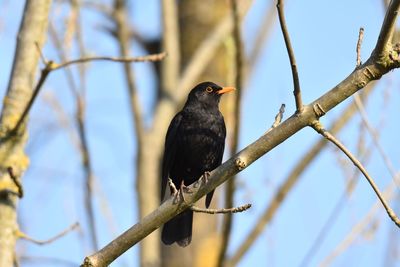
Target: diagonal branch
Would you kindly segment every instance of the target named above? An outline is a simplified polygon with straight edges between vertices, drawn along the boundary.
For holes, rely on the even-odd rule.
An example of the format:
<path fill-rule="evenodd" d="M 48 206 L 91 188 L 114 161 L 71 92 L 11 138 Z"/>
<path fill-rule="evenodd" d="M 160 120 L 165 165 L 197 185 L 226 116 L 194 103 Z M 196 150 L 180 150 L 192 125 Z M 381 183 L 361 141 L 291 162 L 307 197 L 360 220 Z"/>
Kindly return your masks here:
<path fill-rule="evenodd" d="M 287 28 L 284 13 L 284 0 L 278 0 L 277 3 L 277 7 L 280 24 L 283 35 L 287 50 L 291 66 L 293 80 L 294 90 L 293 92 L 294 94 L 296 105 L 296 112 L 299 113 L 302 111 L 303 106 L 299 79 L 295 57 Z"/>
<path fill-rule="evenodd" d="M 400 67 L 399 63 L 394 61 L 388 57 L 378 63 L 375 57 L 371 56 L 368 60 L 336 86 L 308 105 L 304 106 L 302 112 L 294 114 L 286 120 L 235 155 L 212 172 L 207 183 L 203 186 L 196 188 L 192 185 L 188 187 L 194 193 L 185 196 L 185 202 L 178 205 L 174 204 L 175 200 L 173 196 L 168 199 L 158 208 L 145 217 L 140 221 L 100 250 L 92 255 L 85 258 L 83 266 L 104 266 L 108 265 L 130 248 L 162 225 L 173 217 L 190 207 L 190 205 L 245 168 L 274 148 L 305 127 L 311 125 L 322 116 L 372 81 L 378 79 L 391 70 Z M 388 12 L 394 11 L 389 8 Z"/>
<path fill-rule="evenodd" d="M 359 160 L 342 144 L 331 134 L 327 130 L 323 128 L 322 124 L 318 121 L 317 121 L 311 125 L 316 131 L 338 147 L 353 163 L 362 173 L 369 183 L 373 189 L 387 212 L 389 216 L 396 225 L 400 228 L 400 219 L 396 215 L 384 198 L 381 193 L 374 181 L 370 176 Z"/>

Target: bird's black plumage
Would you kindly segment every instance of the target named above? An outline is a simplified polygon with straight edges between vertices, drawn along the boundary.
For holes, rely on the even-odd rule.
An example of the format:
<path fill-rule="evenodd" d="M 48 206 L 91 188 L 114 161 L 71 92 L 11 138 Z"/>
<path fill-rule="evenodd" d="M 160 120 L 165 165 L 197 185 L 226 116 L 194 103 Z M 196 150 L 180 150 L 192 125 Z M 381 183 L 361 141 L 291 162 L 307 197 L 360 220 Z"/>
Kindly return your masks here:
<path fill-rule="evenodd" d="M 186 103 L 181 111 L 177 113 L 171 122 L 166 135 L 165 146 L 162 168 L 161 199 L 163 198 L 166 190 L 168 178 L 171 179 L 176 187 L 180 189 L 182 182 L 186 187 L 199 179 L 205 172 L 211 171 L 221 164 L 224 150 L 226 131 L 224 119 L 218 107 L 221 95 L 226 92 L 233 90 L 231 87 L 222 87 L 210 82 L 204 82 L 199 84 L 194 88 L 190 92 Z M 176 242 L 181 246 L 187 246 L 191 241 L 192 231 L 193 211 L 187 210 L 165 223 L 162 232 L 162 241 L 166 244 L 172 244 Z M 213 195 L 213 191 L 206 196 L 206 207 L 209 206 Z"/>

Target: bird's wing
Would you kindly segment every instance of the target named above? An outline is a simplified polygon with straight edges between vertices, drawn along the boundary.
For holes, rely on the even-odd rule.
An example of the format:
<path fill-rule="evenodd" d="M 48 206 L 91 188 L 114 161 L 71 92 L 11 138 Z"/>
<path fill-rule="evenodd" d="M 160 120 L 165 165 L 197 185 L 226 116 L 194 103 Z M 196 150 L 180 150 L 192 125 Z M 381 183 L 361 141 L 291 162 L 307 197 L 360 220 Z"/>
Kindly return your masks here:
<path fill-rule="evenodd" d="M 165 142 L 165 146 L 162 167 L 162 171 L 161 194 L 161 200 L 163 199 L 165 192 L 169 176 L 169 172 L 172 164 L 174 161 L 177 149 L 177 133 L 181 123 L 182 117 L 181 111 L 175 115 L 175 116 L 172 120 L 167 131 Z"/>

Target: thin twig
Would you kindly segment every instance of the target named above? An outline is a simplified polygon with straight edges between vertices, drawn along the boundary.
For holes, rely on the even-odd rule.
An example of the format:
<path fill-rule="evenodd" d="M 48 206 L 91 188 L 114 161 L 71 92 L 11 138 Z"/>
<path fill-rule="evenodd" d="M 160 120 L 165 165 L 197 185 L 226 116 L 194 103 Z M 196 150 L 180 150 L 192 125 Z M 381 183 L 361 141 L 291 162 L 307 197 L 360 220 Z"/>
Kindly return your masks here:
<path fill-rule="evenodd" d="M 330 232 L 339 217 L 339 215 L 342 211 L 354 190 L 355 187 L 360 179 L 358 179 L 359 174 L 360 174 L 358 170 L 354 170 L 353 174 L 350 178 L 342 194 L 334 206 L 334 207 L 316 236 L 312 244 L 307 251 L 301 262 L 299 266 L 308 266 L 311 260 L 321 247 L 326 237 Z M 362 150 L 362 157 L 364 162 L 370 154 L 372 147 L 366 150 Z M 355 105 L 353 101 L 353 106 Z"/>
<path fill-rule="evenodd" d="M 136 180 L 134 189 L 137 199 L 138 216 L 143 217 L 156 207 L 159 200 L 156 194 L 152 194 L 148 195 L 150 189 L 155 190 L 154 187 L 149 188 L 148 184 L 150 179 L 142 179 L 142 175 L 143 165 L 148 163 L 144 157 L 144 152 L 148 148 L 145 143 L 148 138 L 148 132 L 145 126 L 143 115 L 143 111 L 135 80 L 135 74 L 132 65 L 126 63 L 123 66 L 125 79 L 129 96 L 130 110 L 133 118 L 135 141 L 136 168 L 135 175 L 131 178 Z M 118 44 L 120 56 L 126 57 L 130 55 L 131 39 L 130 33 L 127 1 L 123 0 L 113 0 L 114 10 L 113 8 L 112 16 L 115 26 L 116 40 Z M 159 241 L 155 235 L 141 242 L 141 246 L 139 258 L 140 265 L 152 264 L 157 265 L 160 259 L 159 254 Z M 165 53 L 160 56 L 165 57 Z"/>
<path fill-rule="evenodd" d="M 93 203 L 94 199 L 93 194 L 93 186 L 95 177 L 93 171 L 92 163 L 88 143 L 88 135 L 85 121 L 86 107 L 86 102 L 85 75 L 86 71 L 85 64 L 79 64 L 80 89 L 75 98 L 75 108 L 76 110 L 75 119 L 78 126 L 78 130 L 81 146 L 80 152 L 82 161 L 82 165 L 85 176 L 84 179 L 85 184 L 84 199 L 84 204 L 86 209 L 89 227 L 90 236 L 94 250 L 98 250 L 98 238 L 96 228 L 95 212 Z M 75 30 L 79 49 L 80 57 L 85 57 L 85 49 L 83 43 L 81 31 L 81 22 L 79 19 L 79 5 L 78 1 L 72 1 L 73 9 L 77 10 L 76 31 Z"/>
<path fill-rule="evenodd" d="M 356 67 L 360 66 L 362 64 L 361 57 L 361 47 L 363 39 L 364 33 L 364 28 L 362 27 L 360 27 L 359 32 L 357 44 L 356 48 L 357 58 L 356 63 Z"/>
<path fill-rule="evenodd" d="M 44 57 L 41 58 L 46 62 L 45 68 L 42 69 L 40 77 L 38 82 L 34 89 L 31 97 L 27 105 L 17 123 L 11 132 L 11 134 L 15 134 L 21 126 L 29 112 L 32 106 L 35 101 L 40 90 L 51 71 L 57 70 L 68 66 L 72 64 L 84 63 L 90 61 L 103 60 L 126 63 L 129 62 L 134 62 L 157 61 L 161 60 L 166 56 L 166 52 L 151 55 L 136 57 L 125 57 L 121 58 L 113 57 L 90 57 L 73 60 L 58 64 L 52 61 L 45 61 Z"/>
<path fill-rule="evenodd" d="M 41 59 L 43 64 L 47 65 L 48 62 L 44 56 L 40 47 L 40 44 L 37 42 L 35 42 L 36 47 Z"/>
<path fill-rule="evenodd" d="M 210 214 L 229 214 L 241 212 L 248 210 L 253 205 L 249 204 L 246 204 L 244 205 L 232 208 L 213 209 L 201 208 L 195 206 L 191 206 L 190 209 L 195 212 Z"/>
<path fill-rule="evenodd" d="M 394 167 L 392 162 L 389 157 L 385 152 L 380 142 L 378 134 L 374 128 L 372 127 L 367 115 L 363 104 L 359 95 L 358 94 L 354 94 L 354 101 L 359 112 L 360 113 L 363 124 L 365 125 L 367 130 L 370 134 L 374 143 L 378 150 L 386 166 L 386 167 L 391 175 L 394 182 L 396 182 L 398 187 L 400 187 L 399 183 L 395 180 L 396 171 Z"/>
<path fill-rule="evenodd" d="M 16 186 L 17 188 L 17 196 L 20 198 L 22 198 L 24 195 L 23 187 L 20 181 L 20 180 L 15 174 L 12 167 L 8 167 L 7 170 L 9 174 L 10 177 Z"/>
<path fill-rule="evenodd" d="M 287 28 L 284 13 L 284 0 L 278 0 L 277 3 L 276 7 L 277 7 L 280 24 L 283 35 L 287 50 L 291 66 L 292 73 L 293 79 L 294 91 L 293 91 L 295 99 L 296 105 L 296 112 L 299 113 L 302 111 L 303 107 L 301 93 L 300 85 L 296 62 L 295 57 Z"/>
<path fill-rule="evenodd" d="M 79 227 L 79 223 L 77 222 L 76 222 L 58 234 L 51 238 L 46 240 L 38 240 L 33 238 L 18 230 L 16 234 L 19 238 L 24 239 L 28 241 L 30 241 L 38 245 L 45 245 L 53 242 L 59 239 L 67 234 L 72 231 Z"/>
<path fill-rule="evenodd" d="M 52 70 L 56 70 L 75 64 L 85 63 L 91 61 L 107 61 L 123 63 L 144 62 L 150 62 L 159 61 L 165 58 L 167 54 L 166 52 L 163 52 L 159 53 L 150 55 L 133 57 L 118 57 L 100 56 L 88 57 L 71 60 L 54 66 Z"/>
<path fill-rule="evenodd" d="M 41 75 L 38 82 L 33 91 L 32 95 L 27 104 L 22 114 L 17 123 L 11 132 L 11 135 L 16 134 L 19 129 L 24 121 L 30 110 L 42 86 L 47 78 L 53 67 L 54 63 L 50 61 L 46 64 L 45 68 L 42 69 L 41 74 Z"/>
<path fill-rule="evenodd" d="M 362 173 L 369 183 L 373 189 L 387 212 L 388 215 L 395 224 L 400 228 L 400 221 L 399 219 L 383 197 L 380 191 L 372 178 L 363 166 L 353 154 L 342 144 L 332 135 L 328 131 L 323 128 L 322 124 L 318 121 L 311 125 L 314 129 L 328 140 L 337 146 L 353 163 Z"/>
<path fill-rule="evenodd" d="M 78 125 L 78 131 L 81 143 L 81 151 L 82 164 L 85 175 L 85 197 L 84 203 L 86 208 L 88 221 L 89 225 L 90 236 L 92 240 L 93 247 L 97 250 L 98 248 L 98 241 L 95 224 L 96 225 L 93 203 L 93 189 L 94 177 L 90 154 L 87 139 L 86 126 L 84 122 L 85 106 L 83 97 L 79 95 L 75 100 L 76 102 L 76 121 Z"/>
<path fill-rule="evenodd" d="M 84 173 L 84 195 L 84 205 L 86 209 L 86 214 L 88 222 L 89 234 L 93 249 L 97 249 L 98 245 L 98 241 L 95 229 L 95 225 L 94 212 L 92 200 L 92 186 L 94 177 L 91 165 L 90 155 L 88 149 L 86 129 L 84 124 L 85 108 L 85 104 L 84 93 L 81 93 L 78 88 L 71 69 L 62 67 L 66 75 L 69 86 L 68 86 L 75 101 L 75 122 L 77 125 L 79 140 L 79 150 Z M 50 34 L 59 56 L 60 60 L 64 62 L 60 65 L 67 66 L 69 65 L 64 63 L 70 62 L 67 57 L 64 47 L 55 28 L 50 23 Z M 60 64 L 55 64 L 51 71 L 53 71 Z M 80 72 L 81 76 L 82 72 Z"/>

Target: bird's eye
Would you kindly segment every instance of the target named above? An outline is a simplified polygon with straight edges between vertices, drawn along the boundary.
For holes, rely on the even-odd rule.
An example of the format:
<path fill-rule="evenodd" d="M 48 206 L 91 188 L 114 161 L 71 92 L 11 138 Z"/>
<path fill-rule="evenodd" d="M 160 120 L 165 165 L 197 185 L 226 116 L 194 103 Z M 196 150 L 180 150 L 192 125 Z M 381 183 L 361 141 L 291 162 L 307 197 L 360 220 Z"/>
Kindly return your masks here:
<path fill-rule="evenodd" d="M 213 88 L 209 86 L 206 88 L 206 92 L 209 93 L 213 92 Z"/>

